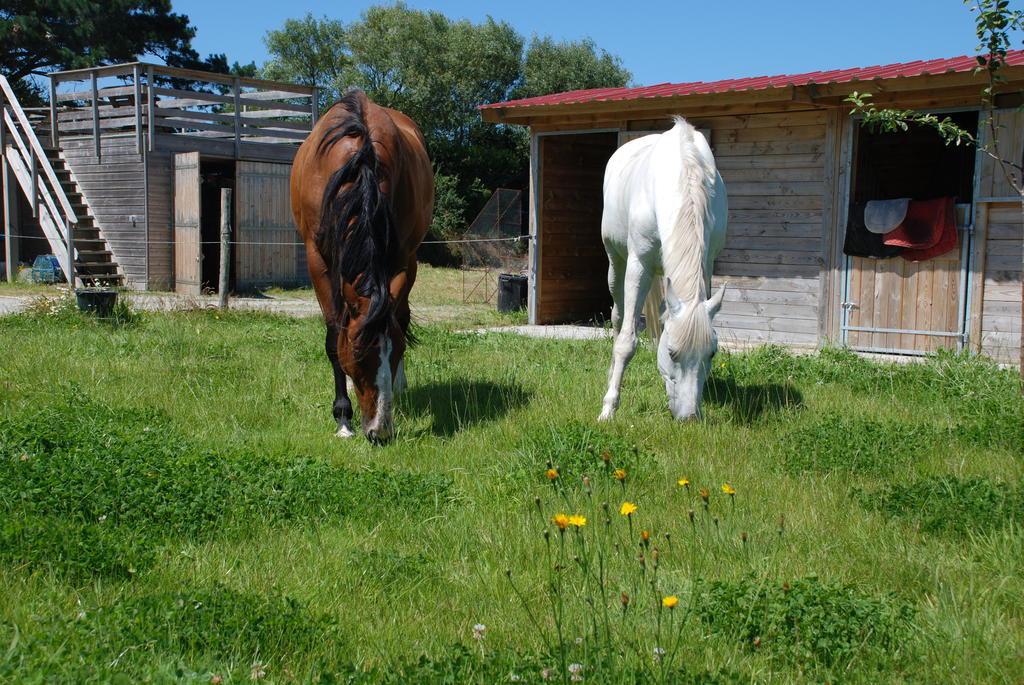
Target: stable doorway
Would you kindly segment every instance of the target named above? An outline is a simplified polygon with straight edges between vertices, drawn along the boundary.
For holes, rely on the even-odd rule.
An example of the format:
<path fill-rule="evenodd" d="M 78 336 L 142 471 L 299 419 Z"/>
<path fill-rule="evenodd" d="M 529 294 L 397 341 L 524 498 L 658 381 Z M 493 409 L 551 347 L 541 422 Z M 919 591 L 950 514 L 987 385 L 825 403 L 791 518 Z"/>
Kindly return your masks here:
<path fill-rule="evenodd" d="M 957 228 L 956 248 L 923 261 L 910 261 L 900 256 L 877 258 L 845 256 L 841 307 L 842 343 L 859 351 L 921 355 L 942 349 L 959 350 L 966 344 L 967 324 L 968 265 L 973 215 L 976 152 L 972 146 L 947 146 L 934 130 L 920 126 L 901 133 L 875 133 L 852 123 L 853 161 L 850 204 L 904 197 L 919 201 L 953 197 Z M 957 124 L 973 133 L 977 131 L 978 117 L 976 110 L 948 114 Z"/>

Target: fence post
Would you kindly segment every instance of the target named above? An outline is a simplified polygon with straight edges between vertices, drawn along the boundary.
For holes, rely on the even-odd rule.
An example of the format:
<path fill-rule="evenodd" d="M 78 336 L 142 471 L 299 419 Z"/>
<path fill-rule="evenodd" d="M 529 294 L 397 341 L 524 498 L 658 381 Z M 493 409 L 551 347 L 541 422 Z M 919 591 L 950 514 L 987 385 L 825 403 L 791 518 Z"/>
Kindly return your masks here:
<path fill-rule="evenodd" d="M 223 310 L 227 309 L 228 305 L 229 276 L 230 269 L 232 188 L 221 188 L 220 217 L 220 257 L 218 290 L 219 298 L 219 308 Z"/>

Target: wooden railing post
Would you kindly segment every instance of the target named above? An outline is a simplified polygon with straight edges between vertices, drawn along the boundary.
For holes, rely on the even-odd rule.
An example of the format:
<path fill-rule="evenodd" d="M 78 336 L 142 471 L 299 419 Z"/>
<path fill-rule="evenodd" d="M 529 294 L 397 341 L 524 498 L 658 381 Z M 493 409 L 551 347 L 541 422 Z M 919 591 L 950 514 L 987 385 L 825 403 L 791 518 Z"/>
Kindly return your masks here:
<path fill-rule="evenodd" d="M 101 155 L 101 144 L 99 123 L 98 100 L 97 77 L 95 70 L 90 72 L 93 130 L 95 150 L 95 156 L 99 162 Z"/>
<path fill-rule="evenodd" d="M 241 114 L 240 91 L 241 86 L 239 77 L 234 77 L 232 87 L 234 102 L 234 137 L 235 159 L 241 159 Z"/>
<path fill-rule="evenodd" d="M 6 266 L 6 280 L 12 283 L 16 275 L 18 256 L 12 236 L 14 225 L 12 218 L 12 208 L 14 204 L 11 197 L 13 193 L 12 176 L 9 172 L 7 159 L 4 153 L 0 158 L 0 180 L 2 184 L 1 188 L 3 195 L 2 201 L 3 207 L 3 224 Z M 0 151 L 4 151 L 5 139 L 3 133 L 5 126 L 4 122 L 0 120 Z"/>
<path fill-rule="evenodd" d="M 56 85 L 54 77 L 50 75 L 49 82 L 49 99 L 51 131 L 51 144 L 54 149 L 58 149 L 59 141 L 58 120 L 56 104 Z"/>
<path fill-rule="evenodd" d="M 17 262 L 13 247 L 11 212 L 11 191 L 6 154 L 7 135 L 4 114 L 6 105 L 4 93 L 0 90 L 0 190 L 3 194 L 2 202 L 3 220 L 2 228 L 4 236 L 6 281 L 13 282 L 15 273 L 15 266 Z"/>
<path fill-rule="evenodd" d="M 38 156 L 33 152 L 30 153 L 31 189 L 31 208 L 33 217 L 38 219 L 39 213 L 39 197 L 38 174 Z"/>
<path fill-rule="evenodd" d="M 66 228 L 67 254 L 68 272 L 66 275 L 69 287 L 76 288 L 76 276 L 74 246 L 74 233 L 75 223 L 66 219 L 64 221 Z"/>
<path fill-rule="evenodd" d="M 137 153 L 141 155 L 144 151 L 143 131 L 142 124 L 141 93 L 141 86 L 140 82 L 141 76 L 141 70 L 139 64 L 134 64 L 133 69 L 134 99 L 136 143 Z"/>
<path fill-rule="evenodd" d="M 314 86 L 311 98 L 311 128 L 315 126 L 318 120 L 319 114 L 319 89 Z"/>
<path fill-rule="evenodd" d="M 155 151 L 156 120 L 155 122 L 155 95 L 154 74 L 153 65 L 147 66 L 147 123 L 149 136 L 148 145 L 149 152 Z"/>

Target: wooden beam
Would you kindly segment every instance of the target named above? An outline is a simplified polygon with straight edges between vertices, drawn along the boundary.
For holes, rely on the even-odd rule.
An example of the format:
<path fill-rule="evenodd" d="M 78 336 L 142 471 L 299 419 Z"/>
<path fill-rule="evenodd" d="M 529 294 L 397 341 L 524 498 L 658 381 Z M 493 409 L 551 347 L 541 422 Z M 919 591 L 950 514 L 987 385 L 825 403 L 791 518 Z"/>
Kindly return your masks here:
<path fill-rule="evenodd" d="M 488 108 L 480 110 L 483 121 L 534 126 L 549 124 L 568 123 L 565 119 L 574 121 L 599 120 L 607 121 L 626 112 L 632 119 L 640 112 L 675 112 L 684 114 L 706 107 L 708 112 L 749 109 L 773 102 L 781 111 L 789 107 L 811 108 L 844 106 L 843 99 L 852 91 L 877 93 L 875 100 L 880 103 L 886 98 L 897 99 L 902 102 L 911 97 L 927 100 L 959 88 L 958 96 L 971 92 L 978 96 L 986 82 L 984 78 L 971 72 L 956 73 L 812 85 L 795 87 L 790 86 L 733 92 L 608 101 L 514 107 Z M 1001 89 L 1006 92 L 1020 90 L 1024 85 L 1024 67 L 1010 67 L 1005 71 L 1008 81 Z"/>

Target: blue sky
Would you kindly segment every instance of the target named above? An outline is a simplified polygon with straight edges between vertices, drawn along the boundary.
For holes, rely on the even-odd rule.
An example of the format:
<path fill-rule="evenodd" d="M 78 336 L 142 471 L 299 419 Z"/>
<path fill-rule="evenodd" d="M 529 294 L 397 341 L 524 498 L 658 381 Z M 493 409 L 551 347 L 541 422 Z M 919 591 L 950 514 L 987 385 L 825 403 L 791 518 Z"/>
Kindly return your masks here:
<path fill-rule="evenodd" d="M 636 2 L 581 2 L 561 0 L 521 0 L 498 2 L 487 0 L 407 0 L 410 8 L 437 10 L 454 19 L 484 20 L 488 15 L 508 22 L 527 38 L 536 33 L 565 41 L 589 36 L 600 47 L 620 57 L 638 85 L 795 73 L 973 54 L 977 45 L 972 14 L 960 0 L 861 0 L 849 3 L 832 0 L 736 0 L 725 2 L 682 0 Z M 268 30 L 280 28 L 286 19 L 303 17 L 306 12 L 350 22 L 358 20 L 362 11 L 373 4 L 318 0 L 283 2 L 279 0 L 173 0 L 174 11 L 188 15 L 198 31 L 192 45 L 203 56 L 213 52 L 225 52 L 229 60 L 265 62 L 268 57 L 262 38 Z"/>

